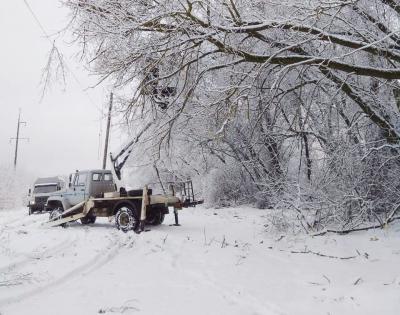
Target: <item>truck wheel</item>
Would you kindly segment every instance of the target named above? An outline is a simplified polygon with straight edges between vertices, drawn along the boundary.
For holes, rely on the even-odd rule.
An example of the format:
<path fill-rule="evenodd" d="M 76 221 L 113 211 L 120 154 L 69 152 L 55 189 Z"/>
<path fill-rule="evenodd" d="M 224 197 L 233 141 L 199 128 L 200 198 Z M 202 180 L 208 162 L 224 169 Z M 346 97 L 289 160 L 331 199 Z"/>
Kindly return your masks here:
<path fill-rule="evenodd" d="M 165 215 L 161 210 L 157 210 L 151 217 L 147 222 L 148 222 L 148 224 L 154 225 L 154 226 L 162 224 L 164 220 L 165 216 Z"/>
<path fill-rule="evenodd" d="M 53 209 L 50 213 L 49 218 L 50 221 L 58 217 L 63 213 L 63 209 L 61 207 Z M 59 226 L 63 227 L 66 227 L 66 223 L 64 223 Z"/>
<path fill-rule="evenodd" d="M 95 223 L 96 219 L 96 216 L 90 213 L 87 216 L 80 219 L 81 223 L 82 224 L 86 225 L 87 224 L 91 224 Z"/>
<path fill-rule="evenodd" d="M 154 220 L 153 225 L 161 225 L 163 223 L 165 216 L 165 214 L 160 212 L 156 215 L 155 222 Z"/>
<path fill-rule="evenodd" d="M 119 207 L 116 213 L 115 218 L 115 222 L 118 229 L 124 232 L 129 232 L 127 231 L 132 230 L 136 229 L 139 223 L 139 220 L 137 216 L 136 210 L 133 206 L 127 205 L 121 205 L 123 206 Z"/>

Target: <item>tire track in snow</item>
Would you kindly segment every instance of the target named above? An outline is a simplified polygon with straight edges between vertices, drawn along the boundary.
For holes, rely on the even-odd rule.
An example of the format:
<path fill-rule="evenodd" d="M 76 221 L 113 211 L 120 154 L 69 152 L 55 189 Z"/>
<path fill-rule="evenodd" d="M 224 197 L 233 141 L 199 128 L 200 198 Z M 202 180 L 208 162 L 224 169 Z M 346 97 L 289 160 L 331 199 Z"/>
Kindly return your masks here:
<path fill-rule="evenodd" d="M 19 217 L 17 218 L 15 218 L 4 222 L 0 222 L 1 226 L 4 227 L 8 227 L 11 223 L 11 225 L 16 222 L 21 220 L 21 218 Z"/>
<path fill-rule="evenodd" d="M 180 263 L 179 259 L 181 255 L 182 250 L 185 245 L 184 241 L 181 241 L 179 245 L 174 246 L 175 250 L 168 252 L 168 256 L 170 257 L 170 262 L 173 269 L 177 269 L 190 277 L 195 281 L 209 287 L 214 291 L 219 293 L 221 297 L 222 297 L 230 303 L 241 306 L 251 311 L 253 315 L 262 315 L 269 314 L 284 315 L 289 314 L 277 305 L 271 302 L 265 300 L 261 301 L 255 297 L 245 293 L 243 289 L 238 297 L 237 294 L 232 288 L 228 288 L 221 285 L 214 280 L 206 273 L 202 272 L 200 273 L 194 270 L 188 270 L 188 268 L 183 268 Z M 289 263 L 290 261 L 279 256 L 269 253 L 268 257 L 282 262 Z"/>
<path fill-rule="evenodd" d="M 205 278 L 203 273 L 201 275 L 194 271 L 185 270 L 184 273 L 195 279 L 195 281 L 199 282 L 205 285 L 214 289 L 214 291 L 219 292 L 224 299 L 233 304 L 241 306 L 251 311 L 253 315 L 264 315 L 268 314 L 281 315 L 287 315 L 288 313 L 284 311 L 277 305 L 268 301 L 263 300 L 262 302 L 256 298 L 250 295 L 243 292 L 240 293 L 240 296 L 237 296 L 237 292 L 233 292 L 232 288 L 227 288 L 208 278 L 209 277 Z"/>
<path fill-rule="evenodd" d="M 37 224 L 40 222 L 44 222 L 44 216 L 32 215 L 30 216 L 25 216 L 12 219 L 6 222 L 0 222 L 0 229 L 1 227 L 0 235 L 5 232 L 8 232 L 13 231 L 17 229 L 27 228 Z M 17 223 L 19 224 L 14 224 Z"/>
<path fill-rule="evenodd" d="M 29 216 L 27 212 L 24 211 L 26 210 L 21 208 L 16 210 L 0 211 L 0 224 L 3 225 L 7 225 L 12 224 L 18 221 L 27 220 L 31 220 L 37 217 L 41 217 L 42 215 L 46 214 L 46 212 L 38 213 L 30 215 Z"/>
<path fill-rule="evenodd" d="M 22 301 L 43 293 L 53 288 L 57 287 L 74 279 L 81 276 L 85 276 L 98 269 L 112 260 L 117 256 L 119 251 L 124 244 L 121 241 L 117 236 L 115 232 L 111 233 L 112 237 L 113 238 L 109 237 L 110 240 L 106 247 L 98 253 L 93 257 L 84 263 L 72 269 L 62 276 L 51 281 L 41 286 L 37 286 L 25 292 L 8 298 L 0 299 L 0 307 L 2 307 Z"/>
<path fill-rule="evenodd" d="M 50 256 L 55 255 L 67 248 L 76 244 L 78 240 L 77 236 L 73 237 L 75 238 L 69 239 L 68 239 L 53 246 L 45 249 L 45 250 L 39 253 L 32 255 L 28 256 L 27 258 L 13 262 L 10 264 L 6 266 L 2 267 L 0 267 L 0 273 L 8 272 L 22 267 L 27 264 L 33 261 L 39 261 L 46 256 Z"/>

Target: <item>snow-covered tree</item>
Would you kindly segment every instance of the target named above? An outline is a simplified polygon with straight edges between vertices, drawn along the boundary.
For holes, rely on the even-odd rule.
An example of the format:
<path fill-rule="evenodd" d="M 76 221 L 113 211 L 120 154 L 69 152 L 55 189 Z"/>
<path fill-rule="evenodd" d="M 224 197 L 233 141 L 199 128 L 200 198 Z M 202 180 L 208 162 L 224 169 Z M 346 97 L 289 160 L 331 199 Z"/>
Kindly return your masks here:
<path fill-rule="evenodd" d="M 240 188 L 222 189 L 220 194 L 238 195 L 237 200 L 260 201 L 266 206 L 282 206 L 294 208 L 310 228 L 317 228 L 334 218 L 345 224 L 355 224 L 368 218 L 385 216 L 392 213 L 399 203 L 398 144 L 400 137 L 399 119 L 400 39 L 398 32 L 400 5 L 395 0 L 284 1 L 216 0 L 188 1 L 68 0 L 73 16 L 72 28 L 92 70 L 104 80 L 112 80 L 125 98 L 119 107 L 135 132 L 147 127 L 135 160 L 183 177 L 207 173 L 227 184 L 226 178 L 213 169 L 229 171 Z"/>
<path fill-rule="evenodd" d="M 6 210 L 15 209 L 26 205 L 29 185 L 32 180 L 31 176 L 23 171 L 16 171 L 10 166 L 4 165 L 0 165 L 0 175 L 2 180 L 0 187 L 0 210 Z"/>

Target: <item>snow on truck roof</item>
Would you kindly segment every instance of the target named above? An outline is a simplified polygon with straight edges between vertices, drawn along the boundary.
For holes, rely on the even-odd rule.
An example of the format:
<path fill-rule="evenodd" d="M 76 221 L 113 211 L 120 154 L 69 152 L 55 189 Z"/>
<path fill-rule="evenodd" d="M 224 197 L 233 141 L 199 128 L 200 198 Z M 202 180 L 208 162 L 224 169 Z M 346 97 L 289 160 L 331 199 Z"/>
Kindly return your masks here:
<path fill-rule="evenodd" d="M 34 186 L 38 186 L 55 185 L 66 182 L 61 178 L 59 177 L 48 177 L 44 178 L 39 178 L 34 182 Z"/>
<path fill-rule="evenodd" d="M 60 183 L 42 183 L 40 184 L 35 184 L 35 187 L 50 186 L 55 186 L 59 184 Z"/>
<path fill-rule="evenodd" d="M 82 173 L 111 173 L 111 170 L 97 169 L 92 169 L 90 170 L 80 170 L 77 172 Z"/>

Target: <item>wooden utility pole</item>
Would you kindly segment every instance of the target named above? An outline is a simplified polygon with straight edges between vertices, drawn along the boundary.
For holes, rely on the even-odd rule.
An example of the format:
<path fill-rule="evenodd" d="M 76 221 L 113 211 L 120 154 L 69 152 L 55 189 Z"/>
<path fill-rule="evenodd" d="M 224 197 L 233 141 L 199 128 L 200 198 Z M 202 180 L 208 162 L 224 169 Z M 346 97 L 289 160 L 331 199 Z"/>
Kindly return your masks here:
<path fill-rule="evenodd" d="M 104 149 L 103 164 L 103 169 L 106 169 L 107 159 L 108 148 L 109 140 L 110 125 L 111 121 L 111 116 L 113 101 L 113 94 L 111 91 L 110 96 L 109 109 L 108 114 L 107 125 L 105 143 Z"/>
<path fill-rule="evenodd" d="M 12 138 L 9 140 L 15 140 L 15 147 L 14 164 L 14 169 L 16 169 L 17 163 L 18 152 L 19 140 L 28 140 L 28 138 L 20 138 L 19 133 L 20 135 L 20 126 L 21 124 L 26 125 L 26 122 L 21 121 L 21 109 L 19 109 L 19 113 L 17 127 L 16 138 Z"/>

